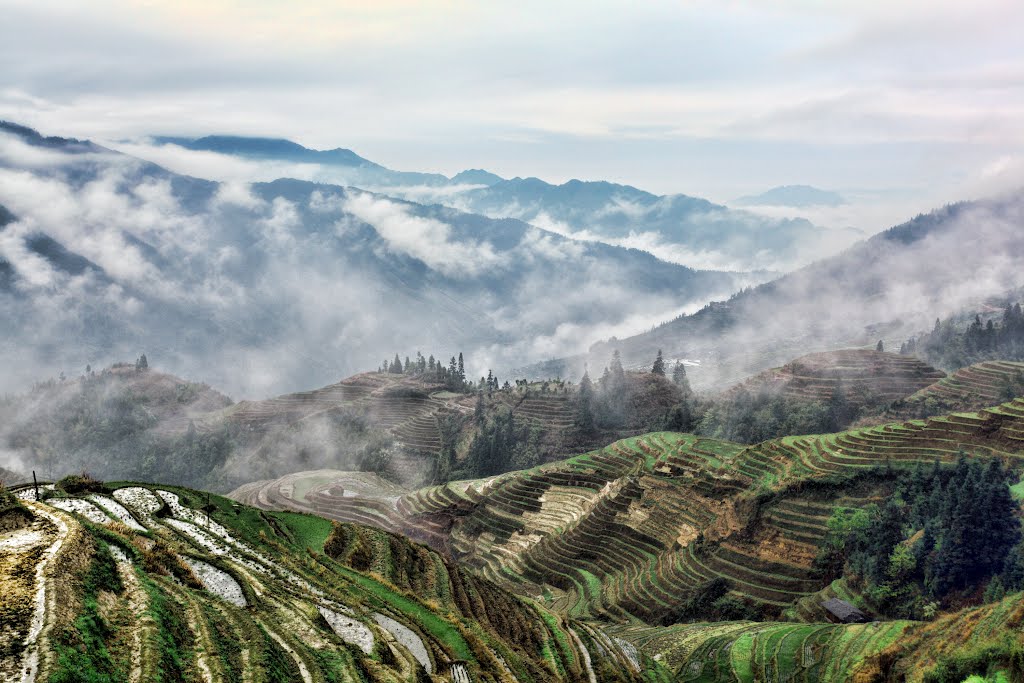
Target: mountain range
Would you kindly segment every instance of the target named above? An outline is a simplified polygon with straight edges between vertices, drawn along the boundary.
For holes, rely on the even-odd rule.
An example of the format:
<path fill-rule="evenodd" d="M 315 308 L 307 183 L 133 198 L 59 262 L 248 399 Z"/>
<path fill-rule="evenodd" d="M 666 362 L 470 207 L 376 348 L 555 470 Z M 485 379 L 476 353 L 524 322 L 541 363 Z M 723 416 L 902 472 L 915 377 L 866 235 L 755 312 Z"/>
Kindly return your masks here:
<path fill-rule="evenodd" d="M 837 192 L 821 189 L 806 185 L 788 185 L 772 188 L 759 194 L 745 196 L 735 200 L 731 203 L 738 206 L 778 206 L 800 208 L 824 206 L 829 207 L 839 206 L 845 203 L 844 197 Z"/>
<path fill-rule="evenodd" d="M 644 249 L 666 260 L 700 268 L 735 270 L 788 270 L 851 244 L 855 233 L 820 228 L 801 218 L 770 218 L 683 194 L 657 195 L 626 185 L 600 181 L 571 180 L 556 185 L 534 177 L 505 178 L 481 169 L 463 171 L 450 178 L 439 174 L 394 171 L 367 160 L 348 149 L 311 150 L 288 140 L 231 136 L 186 137 L 154 137 L 156 146 L 172 145 L 189 150 L 266 162 L 304 164 L 312 178 L 371 190 L 416 201 L 433 202 L 494 218 L 514 218 L 563 235 Z"/>
<path fill-rule="evenodd" d="M 582 371 L 584 365 L 601 369 L 617 349 L 627 367 L 649 367 L 660 348 L 667 358 L 692 362 L 687 372 L 696 387 L 721 389 L 749 375 L 772 368 L 805 353 L 847 347 L 875 347 L 880 340 L 885 348 L 898 348 L 903 341 L 932 328 L 935 319 L 987 307 L 999 311 L 1024 282 L 1019 263 L 1024 254 L 1024 237 L 1019 228 L 1024 217 L 1024 199 L 1013 194 L 992 199 L 952 204 L 898 225 L 835 255 L 707 306 L 695 313 L 681 316 L 640 334 L 621 339 L 611 338 L 594 344 L 586 355 L 522 368 L 519 374 L 537 376 L 558 373 L 569 376 Z"/>
<path fill-rule="evenodd" d="M 511 218 L 495 219 L 438 205 L 420 204 L 349 187 L 288 179 L 248 185 L 216 182 L 173 173 L 155 164 L 79 140 L 46 138 L 23 126 L 0 126 L 0 202 L 4 226 L 0 235 L 0 305 L 9 324 L 0 343 L 9 362 L 8 381 L 14 384 L 147 353 L 163 367 L 184 375 L 203 377 L 237 395 L 259 397 L 314 385 L 321 377 L 342 377 L 374 366 L 396 354 L 433 353 L 443 359 L 465 350 L 476 373 L 585 347 L 588 340 L 618 329 L 640 329 L 767 276 L 697 270 L 661 260 L 641 250 L 567 238 Z M 349 154 L 324 153 L 333 159 L 352 160 Z"/>

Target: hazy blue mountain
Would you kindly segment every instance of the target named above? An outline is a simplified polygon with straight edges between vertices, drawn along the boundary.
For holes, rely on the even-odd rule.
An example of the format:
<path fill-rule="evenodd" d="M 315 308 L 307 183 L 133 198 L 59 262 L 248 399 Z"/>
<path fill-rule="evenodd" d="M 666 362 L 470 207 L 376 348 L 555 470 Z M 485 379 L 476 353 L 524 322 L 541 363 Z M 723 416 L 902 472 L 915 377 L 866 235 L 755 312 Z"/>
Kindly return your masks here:
<path fill-rule="evenodd" d="M 361 370 L 376 368 L 386 358 L 420 352 L 446 358 L 463 350 L 472 374 L 583 349 L 588 341 L 619 329 L 640 329 L 746 284 L 746 276 L 695 270 L 660 260 L 645 251 L 565 238 L 514 219 L 495 219 L 439 205 L 422 205 L 356 189 L 288 179 L 242 187 L 178 175 L 153 164 L 79 141 L 48 138 L 8 127 L 0 140 L 0 210 L 8 222 L 0 231 L 0 313 L 8 323 L 0 334 L 9 384 L 147 354 L 152 364 L 177 373 L 206 379 L 241 398 L 316 386 Z"/>
<path fill-rule="evenodd" d="M 317 164 L 323 172 L 316 177 L 422 203 L 437 203 L 493 218 L 514 218 L 563 235 L 647 250 L 662 259 L 698 268 L 787 271 L 847 246 L 857 238 L 847 231 L 824 230 L 801 218 L 774 218 L 734 209 L 684 194 L 657 195 L 626 185 L 597 181 L 571 180 L 558 186 L 535 177 L 504 179 L 483 169 L 466 170 L 449 179 L 442 175 L 394 171 L 365 160 L 349 150 L 315 151 L 285 140 L 217 136 L 197 139 L 162 137 L 157 142 L 265 161 Z"/>
<path fill-rule="evenodd" d="M 594 344 L 586 355 L 522 369 L 524 374 L 560 373 L 568 377 L 580 373 L 585 362 L 593 369 L 603 367 L 615 349 L 619 349 L 627 366 L 648 368 L 659 348 L 670 359 L 686 359 L 699 364 L 688 368 L 689 377 L 697 386 L 722 386 L 809 352 L 855 346 L 873 347 L 881 339 L 888 350 L 897 349 L 904 339 L 930 329 L 936 317 L 947 317 L 966 308 L 1004 305 L 1003 297 L 1024 285 L 1024 272 L 1019 265 L 1024 256 L 1024 235 L 1019 228 L 1024 214 L 1024 198 L 1018 195 L 999 199 L 955 204 L 918 217 L 859 243 L 844 252 L 738 294 L 726 301 L 714 302 L 695 314 L 681 316 L 642 334 L 623 339 L 611 339 Z"/>
<path fill-rule="evenodd" d="M 732 203 L 739 206 L 772 206 L 802 208 L 820 206 L 833 207 L 845 204 L 845 199 L 837 192 L 825 190 L 806 185 L 789 185 L 776 187 L 759 194 L 746 196 L 736 199 Z"/>
<path fill-rule="evenodd" d="M 482 169 L 469 169 L 461 172 L 452 177 L 451 182 L 457 185 L 463 184 L 492 186 L 503 181 L 502 177 Z"/>
<path fill-rule="evenodd" d="M 261 159 L 267 158 L 281 160 L 379 169 L 383 167 L 359 156 L 349 149 L 338 148 L 324 151 L 309 149 L 289 140 L 272 138 L 214 135 L 196 139 L 184 137 L 161 136 L 153 139 L 158 144 L 171 144 L 193 150 L 209 151 Z"/>
<path fill-rule="evenodd" d="M 314 150 L 285 139 L 220 135 L 197 138 L 158 136 L 153 138 L 154 143 L 160 145 L 174 145 L 195 151 L 211 152 L 240 157 L 252 160 L 309 164 L 325 167 L 330 170 L 329 177 L 338 184 L 351 185 L 371 189 L 393 186 L 432 187 L 447 186 L 451 181 L 442 174 L 396 171 L 368 160 L 348 149 Z"/>
<path fill-rule="evenodd" d="M 775 219 L 735 210 L 702 199 L 680 194 L 660 196 L 629 186 L 600 181 L 592 182 L 572 180 L 560 185 L 553 185 L 537 178 L 514 178 L 482 188 L 467 191 L 453 200 L 469 210 L 491 216 L 511 216 L 563 234 L 646 248 L 658 255 L 681 263 L 705 264 L 738 269 L 789 269 L 825 249 L 824 241 L 833 236 L 803 219 Z"/>

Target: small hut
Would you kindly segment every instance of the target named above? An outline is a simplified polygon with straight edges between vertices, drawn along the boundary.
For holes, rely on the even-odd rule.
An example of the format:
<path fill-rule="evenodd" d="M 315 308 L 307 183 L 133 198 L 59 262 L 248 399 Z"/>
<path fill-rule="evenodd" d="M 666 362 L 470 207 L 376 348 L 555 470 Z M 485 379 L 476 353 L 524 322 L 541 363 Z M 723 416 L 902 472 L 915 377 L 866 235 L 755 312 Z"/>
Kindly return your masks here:
<path fill-rule="evenodd" d="M 821 603 L 822 607 L 826 610 L 833 621 L 840 623 L 863 623 L 867 621 L 866 615 L 850 603 L 837 598 L 833 598 Z"/>

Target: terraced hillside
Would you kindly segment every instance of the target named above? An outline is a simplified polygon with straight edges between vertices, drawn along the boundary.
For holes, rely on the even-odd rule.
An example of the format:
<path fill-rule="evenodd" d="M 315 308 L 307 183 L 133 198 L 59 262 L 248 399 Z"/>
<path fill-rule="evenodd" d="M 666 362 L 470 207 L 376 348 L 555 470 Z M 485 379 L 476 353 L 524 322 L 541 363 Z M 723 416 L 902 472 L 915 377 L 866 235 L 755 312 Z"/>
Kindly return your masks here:
<path fill-rule="evenodd" d="M 493 478 L 384 494 L 338 482 L 325 515 L 377 525 L 427 543 L 451 555 L 480 574 L 567 615 L 659 624 L 683 620 L 682 597 L 697 595 L 716 579 L 727 582 L 728 594 L 739 602 L 730 613 L 773 617 L 786 613 L 812 622 L 824 618 L 807 598 L 826 587 L 811 566 L 827 531 L 826 522 L 834 506 L 857 507 L 880 501 L 892 493 L 886 469 L 957 458 L 961 452 L 1018 462 L 1024 452 L 1024 398 L 991 409 L 825 435 L 782 438 L 747 447 L 684 434 L 656 433 L 624 440 L 575 458 Z M 254 504 L 317 511 L 314 501 L 263 497 Z"/>
<path fill-rule="evenodd" d="M 904 400 L 895 402 L 885 415 L 892 419 L 927 416 L 944 412 L 977 410 L 1024 394 L 1024 363 L 1008 361 L 985 361 L 958 370 L 909 396 Z"/>
<path fill-rule="evenodd" d="M 849 625 L 736 621 L 730 622 L 688 624 L 656 629 L 646 628 L 616 629 L 616 634 L 635 642 L 642 652 L 666 662 L 679 673 L 677 681 L 779 681 L 794 680 L 817 682 L 868 680 L 879 671 L 878 655 L 915 628 L 915 622 L 899 621 Z"/>
<path fill-rule="evenodd" d="M 972 680 L 1013 681 L 1024 675 L 1020 659 L 1024 648 L 1024 632 L 1019 628 L 1024 616 L 1024 594 L 1016 593 L 997 602 L 943 616 L 930 623 L 898 621 L 848 625 L 748 621 L 684 624 L 663 628 L 637 627 L 611 628 L 612 633 L 635 644 L 641 652 L 669 665 L 682 681 L 779 681 L 896 680 L 917 683 L 943 672 L 933 680 Z M 968 678 L 973 674 L 987 674 L 988 678 Z"/>
<path fill-rule="evenodd" d="M 837 351 L 807 354 L 781 367 L 760 373 L 727 391 L 724 396 L 734 395 L 741 390 L 754 394 L 764 391 L 780 394 L 785 397 L 820 403 L 829 403 L 837 387 L 841 387 L 849 404 L 857 409 L 867 406 L 882 406 L 907 397 L 941 379 L 945 374 L 914 357 L 862 349 L 846 349 Z M 998 400 L 994 399 L 984 405 L 991 405 Z"/>
<path fill-rule="evenodd" d="M 637 679 L 643 666 L 646 680 L 664 680 L 665 670 L 591 626 L 572 624 L 461 569 L 430 550 L 381 531 L 294 513 L 266 513 L 222 498 L 185 489 L 130 484 L 72 497 L 48 485 L 41 503 L 30 488 L 19 492 L 23 502 L 0 513 L 0 679 L 34 681 L 455 681 L 625 681 Z"/>

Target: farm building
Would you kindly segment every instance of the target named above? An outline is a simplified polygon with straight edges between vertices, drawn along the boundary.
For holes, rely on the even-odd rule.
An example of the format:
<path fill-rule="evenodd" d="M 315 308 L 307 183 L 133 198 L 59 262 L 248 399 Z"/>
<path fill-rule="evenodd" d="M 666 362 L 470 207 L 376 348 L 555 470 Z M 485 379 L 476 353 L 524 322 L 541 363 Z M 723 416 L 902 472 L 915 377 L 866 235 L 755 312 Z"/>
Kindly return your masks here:
<path fill-rule="evenodd" d="M 840 623 L 862 623 L 867 620 L 864 614 L 854 606 L 848 602 L 835 598 L 822 602 L 822 605 L 829 614 L 831 618 Z"/>

